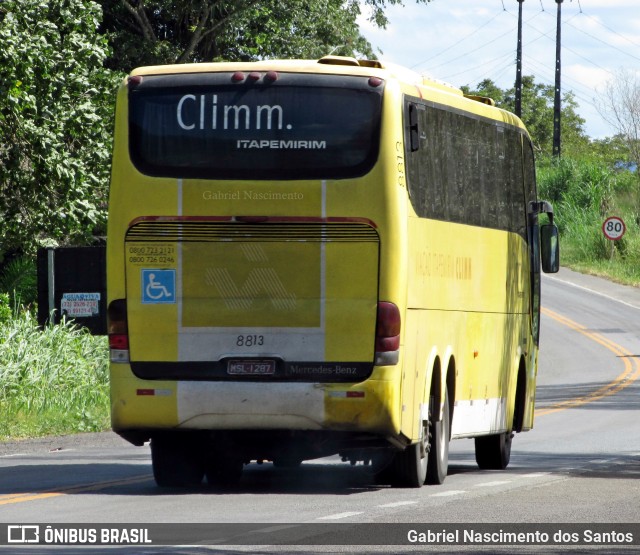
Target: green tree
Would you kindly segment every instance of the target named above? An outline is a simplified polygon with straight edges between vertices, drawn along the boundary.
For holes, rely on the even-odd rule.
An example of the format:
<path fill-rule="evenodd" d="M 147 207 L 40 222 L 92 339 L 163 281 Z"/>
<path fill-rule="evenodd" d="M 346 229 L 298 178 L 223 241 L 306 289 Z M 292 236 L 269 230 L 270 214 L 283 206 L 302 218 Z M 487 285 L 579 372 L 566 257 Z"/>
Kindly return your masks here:
<path fill-rule="evenodd" d="M 88 0 L 5 0 L 0 6 L 0 219 L 0 257 L 8 252 L 31 252 L 40 244 L 53 241 L 73 243 L 86 240 L 95 230 L 104 224 L 108 182 L 114 77 L 102 67 L 109 50 L 105 38 L 97 33 L 101 11 L 97 4 Z"/>
<path fill-rule="evenodd" d="M 624 135 L 618 134 L 611 137 L 593 140 L 590 145 L 590 153 L 595 157 L 601 160 L 610 167 L 622 171 L 627 171 L 635 166 L 635 162 L 631 158 L 631 154 L 627 140 Z"/>
<path fill-rule="evenodd" d="M 554 86 L 535 82 L 534 76 L 524 76 L 522 82 L 522 119 L 527 127 L 537 152 L 551 155 L 553 143 L 554 99 Z M 563 95 L 561 114 L 561 124 L 562 152 L 571 155 L 584 151 L 589 146 L 589 140 L 584 130 L 585 120 L 578 115 L 578 105 L 572 92 L 568 92 Z M 465 93 L 491 97 L 495 100 L 497 106 L 510 111 L 515 111 L 515 88 L 502 90 L 490 80 L 484 80 L 474 89 L 468 86 L 461 87 Z"/>
<path fill-rule="evenodd" d="M 266 58 L 288 57 L 313 58 L 330 53 L 345 55 L 374 57 L 371 46 L 360 33 L 356 21 L 362 6 L 368 11 L 369 19 L 379 26 L 386 26 L 387 20 L 383 10 L 389 5 L 403 4 L 400 0 L 143 0 L 100 0 L 105 15 L 102 30 L 109 39 L 114 52 L 108 63 L 109 67 L 129 72 L 133 67 L 144 65 L 224 60 L 231 61 L 247 61 Z M 415 0 L 425 4 L 431 0 Z"/>
<path fill-rule="evenodd" d="M 616 73 L 614 77 L 605 84 L 604 90 L 600 95 L 601 102 L 597 105 L 601 114 L 617 131 L 619 136 L 626 144 L 629 160 L 636 168 L 640 167 L 640 75 L 633 71 L 621 69 Z"/>
<path fill-rule="evenodd" d="M 461 86 L 461 88 L 465 94 L 482 96 L 484 97 L 491 98 L 495 102 L 497 106 L 504 107 L 505 103 L 505 92 L 501 89 L 490 79 L 484 79 L 473 89 L 468 85 Z"/>
<path fill-rule="evenodd" d="M 247 60 L 274 58 L 299 58 L 316 59 L 328 54 L 373 58 L 374 54 L 371 45 L 360 33 L 356 20 L 359 14 L 359 6 L 355 3 L 346 3 L 342 0 L 326 0 L 322 2 L 315 0 L 289 0 L 284 2 L 276 1 L 263 2 L 242 14 L 223 29 L 218 37 L 215 55 L 210 59 Z"/>

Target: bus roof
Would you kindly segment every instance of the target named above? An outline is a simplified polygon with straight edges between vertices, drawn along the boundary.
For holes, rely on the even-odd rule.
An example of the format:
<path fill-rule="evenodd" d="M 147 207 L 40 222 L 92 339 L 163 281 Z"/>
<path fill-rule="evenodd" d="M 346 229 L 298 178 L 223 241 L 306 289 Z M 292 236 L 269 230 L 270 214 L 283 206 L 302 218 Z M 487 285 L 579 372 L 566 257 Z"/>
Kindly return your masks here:
<path fill-rule="evenodd" d="M 428 96 L 430 92 L 436 95 L 450 95 L 455 105 L 460 101 L 464 103 L 465 99 L 484 105 L 473 110 L 483 112 L 487 109 L 491 111 L 492 117 L 523 128 L 524 124 L 513 114 L 505 110 L 495 107 L 495 103 L 491 98 L 474 95 L 467 95 L 459 88 L 453 85 L 397 64 L 376 60 L 361 60 L 351 57 L 328 55 L 318 60 L 300 59 L 275 59 L 247 62 L 219 62 L 183 64 L 140 67 L 133 70 L 130 76 L 161 75 L 180 73 L 221 72 L 226 71 L 249 71 L 291 70 L 309 73 L 327 73 L 329 65 L 331 69 L 329 73 L 349 75 L 376 76 L 387 79 L 392 78 L 410 87 L 417 87 L 420 96 Z"/>

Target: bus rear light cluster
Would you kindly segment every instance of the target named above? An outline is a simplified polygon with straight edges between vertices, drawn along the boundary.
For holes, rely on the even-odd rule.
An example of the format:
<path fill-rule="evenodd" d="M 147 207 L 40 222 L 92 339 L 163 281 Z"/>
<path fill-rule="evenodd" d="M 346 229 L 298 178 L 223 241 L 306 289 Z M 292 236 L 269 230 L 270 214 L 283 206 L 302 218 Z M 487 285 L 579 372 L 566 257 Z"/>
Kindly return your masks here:
<path fill-rule="evenodd" d="M 242 82 L 246 80 L 250 82 L 256 82 L 263 78 L 264 83 L 273 82 L 277 81 L 279 76 L 276 71 L 268 71 L 263 75 L 261 72 L 255 71 L 250 72 L 248 75 L 241 71 L 237 71 L 232 74 L 231 79 L 233 83 L 238 83 Z"/>
<path fill-rule="evenodd" d="M 399 357 L 401 321 L 399 308 L 394 304 L 389 302 L 378 302 L 375 347 L 375 365 L 379 366 L 388 365 L 394 365 L 398 363 Z"/>
<path fill-rule="evenodd" d="M 114 363 L 125 363 L 129 362 L 129 345 L 128 330 L 126 314 L 126 302 L 123 298 L 112 301 L 109 305 L 107 314 L 108 320 L 108 332 L 110 355 L 110 361 Z"/>

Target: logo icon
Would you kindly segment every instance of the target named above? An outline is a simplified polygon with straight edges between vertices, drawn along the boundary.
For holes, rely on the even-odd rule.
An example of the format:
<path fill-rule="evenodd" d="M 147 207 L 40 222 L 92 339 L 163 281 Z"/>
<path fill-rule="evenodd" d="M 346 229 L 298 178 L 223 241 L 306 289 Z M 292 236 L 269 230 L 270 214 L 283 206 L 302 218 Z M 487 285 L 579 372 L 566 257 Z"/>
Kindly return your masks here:
<path fill-rule="evenodd" d="M 28 543 L 39 543 L 40 539 L 39 534 L 39 525 L 8 525 L 8 534 L 7 543 L 17 543 L 21 544 Z"/>
<path fill-rule="evenodd" d="M 172 304 L 176 302 L 176 271 L 173 269 L 141 269 L 142 304 Z"/>
<path fill-rule="evenodd" d="M 250 310 L 255 299 L 266 297 L 270 300 L 273 309 L 280 311 L 293 311 L 297 309 L 297 301 L 295 293 L 290 293 L 278 274 L 275 268 L 267 266 L 253 267 L 246 278 L 245 282 L 240 285 L 235 282 L 228 268 L 208 268 L 205 273 L 206 284 L 215 286 L 220 296 L 229 310 L 242 311 Z M 240 249 L 244 259 L 255 264 L 269 263 L 269 257 L 261 245 L 255 244 L 241 244 Z"/>

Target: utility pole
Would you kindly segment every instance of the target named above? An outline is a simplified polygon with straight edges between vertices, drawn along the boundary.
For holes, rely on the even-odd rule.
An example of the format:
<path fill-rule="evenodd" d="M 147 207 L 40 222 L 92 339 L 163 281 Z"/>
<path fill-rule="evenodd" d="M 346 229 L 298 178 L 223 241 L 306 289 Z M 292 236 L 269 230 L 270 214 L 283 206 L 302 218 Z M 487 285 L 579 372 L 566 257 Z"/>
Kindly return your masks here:
<path fill-rule="evenodd" d="M 553 157 L 560 157 L 561 151 L 561 64 L 561 5 L 564 0 L 555 0 L 557 5 L 557 20 L 556 43 L 555 87 L 554 106 L 554 122 L 553 145 Z"/>
<path fill-rule="evenodd" d="M 515 92 L 515 114 L 519 117 L 521 117 L 522 107 L 522 13 L 524 0 L 517 0 L 519 4 L 518 29 L 517 50 L 517 58 Z"/>

